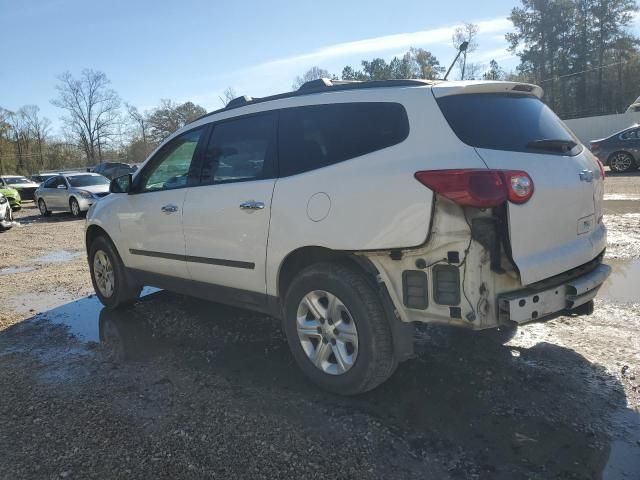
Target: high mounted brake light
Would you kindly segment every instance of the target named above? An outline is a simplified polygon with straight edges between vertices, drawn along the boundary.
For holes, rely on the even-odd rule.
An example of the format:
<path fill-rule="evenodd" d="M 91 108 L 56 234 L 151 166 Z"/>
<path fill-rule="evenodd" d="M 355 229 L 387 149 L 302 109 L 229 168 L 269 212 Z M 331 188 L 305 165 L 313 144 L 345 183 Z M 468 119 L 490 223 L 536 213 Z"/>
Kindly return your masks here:
<path fill-rule="evenodd" d="M 416 179 L 436 193 L 460 205 L 481 208 L 489 208 L 498 206 L 508 201 L 518 204 L 526 203 L 533 194 L 534 188 L 533 181 L 529 175 L 523 171 L 475 169 L 456 169 L 454 170 L 443 170 L 421 171 L 415 174 Z"/>

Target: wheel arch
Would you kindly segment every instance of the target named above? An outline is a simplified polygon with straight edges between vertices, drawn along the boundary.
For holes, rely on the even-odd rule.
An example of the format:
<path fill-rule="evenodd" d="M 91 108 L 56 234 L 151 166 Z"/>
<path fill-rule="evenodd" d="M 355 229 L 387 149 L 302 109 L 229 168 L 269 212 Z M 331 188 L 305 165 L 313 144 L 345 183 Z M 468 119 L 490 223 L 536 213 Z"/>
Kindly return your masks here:
<path fill-rule="evenodd" d="M 345 263 L 357 268 L 365 273 L 369 274 L 374 281 L 378 273 L 373 264 L 366 259 L 351 252 L 334 250 L 325 247 L 313 246 L 305 246 L 292 251 L 283 260 L 278 271 L 277 282 L 277 296 L 281 299 L 283 299 L 292 281 L 296 274 L 305 268 L 317 263 L 326 262 L 338 262 Z"/>
<path fill-rule="evenodd" d="M 98 225 L 92 224 L 87 227 L 85 234 L 85 247 L 88 255 L 92 243 L 98 236 L 103 236 L 113 245 L 116 252 L 120 255 L 114 241 L 104 229 Z"/>

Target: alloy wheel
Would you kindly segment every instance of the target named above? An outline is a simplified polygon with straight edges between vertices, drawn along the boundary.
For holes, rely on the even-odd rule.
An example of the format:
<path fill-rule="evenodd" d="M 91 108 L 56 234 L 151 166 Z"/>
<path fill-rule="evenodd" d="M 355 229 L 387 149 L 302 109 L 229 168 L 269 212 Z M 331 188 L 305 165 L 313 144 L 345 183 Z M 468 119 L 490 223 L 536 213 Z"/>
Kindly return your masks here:
<path fill-rule="evenodd" d="M 325 373 L 333 375 L 341 375 L 348 371 L 355 363 L 358 353 L 358 334 L 355 322 L 352 315 L 342 301 L 334 294 L 321 290 L 314 290 L 303 297 L 298 307 L 296 316 L 298 337 L 303 350 L 311 362 L 319 369 Z"/>
<path fill-rule="evenodd" d="M 71 203 L 71 211 L 73 215 L 77 217 L 80 213 L 80 210 L 78 202 L 76 200 L 72 200 Z"/>
<path fill-rule="evenodd" d="M 632 166 L 633 161 L 631 157 L 627 154 L 623 153 L 617 153 L 611 158 L 610 163 L 612 169 L 618 172 L 624 172 L 630 170 Z"/>
<path fill-rule="evenodd" d="M 108 298 L 113 295 L 115 284 L 115 277 L 112 264 L 107 254 L 103 250 L 99 250 L 94 254 L 93 267 L 93 271 L 96 284 L 100 292 L 103 296 Z"/>
<path fill-rule="evenodd" d="M 45 215 L 47 211 L 45 202 L 43 202 L 45 201 L 41 199 L 38 201 L 38 205 L 41 215 Z"/>

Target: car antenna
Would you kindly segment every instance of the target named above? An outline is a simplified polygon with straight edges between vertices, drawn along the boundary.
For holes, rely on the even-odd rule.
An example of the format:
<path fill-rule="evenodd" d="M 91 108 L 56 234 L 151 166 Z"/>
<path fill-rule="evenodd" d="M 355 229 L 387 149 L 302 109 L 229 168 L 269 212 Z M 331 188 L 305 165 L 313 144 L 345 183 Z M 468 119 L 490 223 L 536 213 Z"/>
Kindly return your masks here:
<path fill-rule="evenodd" d="M 454 65 L 457 61 L 462 53 L 462 52 L 466 51 L 469 45 L 469 41 L 465 41 L 460 44 L 458 52 L 455 58 L 451 64 L 444 77 L 444 80 L 446 80 Z"/>

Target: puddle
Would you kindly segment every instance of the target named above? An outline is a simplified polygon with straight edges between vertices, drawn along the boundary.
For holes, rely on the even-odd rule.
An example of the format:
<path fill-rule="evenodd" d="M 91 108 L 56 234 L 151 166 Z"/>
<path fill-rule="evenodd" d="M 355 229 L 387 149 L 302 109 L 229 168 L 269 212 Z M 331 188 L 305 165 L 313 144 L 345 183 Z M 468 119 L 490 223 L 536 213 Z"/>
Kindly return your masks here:
<path fill-rule="evenodd" d="M 49 253 L 43 256 L 35 258 L 33 262 L 40 263 L 65 262 L 69 261 L 81 255 L 84 252 L 75 252 L 63 250 L 57 250 Z"/>
<path fill-rule="evenodd" d="M 9 267 L 1 268 L 0 271 L 0 275 L 8 275 L 18 273 L 22 273 L 29 272 L 35 270 L 35 267 L 31 267 L 28 266 L 24 267 Z"/>
<path fill-rule="evenodd" d="M 640 283 L 640 259 L 634 259 L 629 261 L 609 260 L 605 262 L 612 267 L 612 272 L 610 276 L 601 288 L 598 295 L 602 298 L 614 303 L 640 303 L 640 290 L 638 286 Z"/>
<path fill-rule="evenodd" d="M 95 295 L 92 295 L 53 308 L 43 313 L 39 318 L 48 320 L 55 324 L 61 324 L 67 326 L 71 334 L 83 340 L 96 342 L 100 341 L 100 317 L 103 306 Z M 159 291 L 159 289 L 150 287 L 145 287 L 142 292 L 141 296 L 146 296 Z"/>
<path fill-rule="evenodd" d="M 39 318 L 48 320 L 56 324 L 62 324 L 68 326 L 70 333 L 84 340 L 98 342 L 99 338 L 98 318 L 103 306 L 95 296 L 83 298 L 51 309 L 39 316 Z"/>

